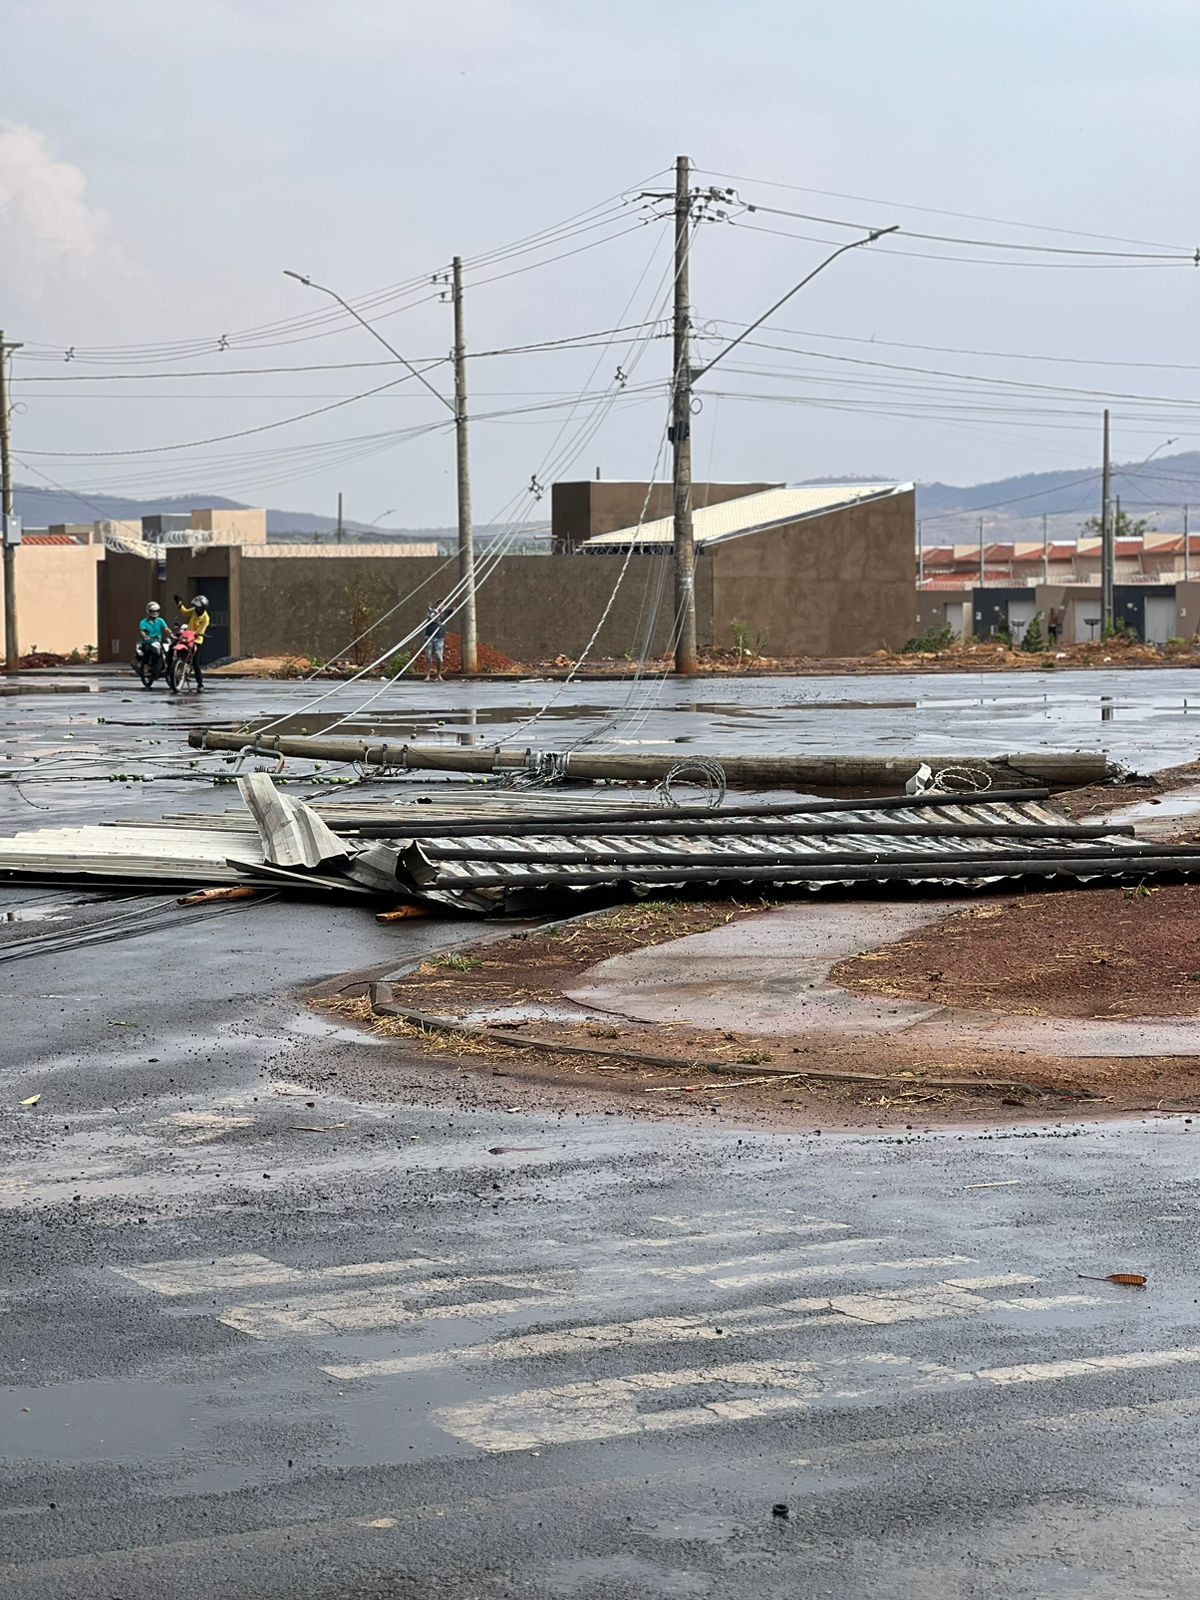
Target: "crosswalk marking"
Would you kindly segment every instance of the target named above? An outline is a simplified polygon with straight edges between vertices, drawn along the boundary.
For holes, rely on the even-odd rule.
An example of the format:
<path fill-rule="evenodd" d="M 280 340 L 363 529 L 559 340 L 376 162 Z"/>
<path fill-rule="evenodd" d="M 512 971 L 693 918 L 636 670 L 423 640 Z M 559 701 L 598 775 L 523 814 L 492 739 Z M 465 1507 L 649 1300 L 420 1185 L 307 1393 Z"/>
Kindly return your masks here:
<path fill-rule="evenodd" d="M 365 1331 L 437 1318 L 472 1318 L 505 1314 L 523 1307 L 562 1303 L 546 1281 L 524 1273 L 495 1274 L 481 1273 L 420 1280 L 356 1290 L 348 1289 L 295 1295 L 291 1299 L 266 1301 L 230 1307 L 216 1318 L 221 1323 L 258 1339 L 282 1335 L 323 1336 Z M 484 1287 L 516 1289 L 518 1295 L 502 1298 L 444 1301 L 437 1297 Z"/>
<path fill-rule="evenodd" d="M 940 1283 L 851 1295 L 799 1298 L 694 1316 L 648 1317 L 613 1323 L 569 1326 L 547 1333 L 515 1334 L 484 1343 L 373 1361 L 325 1365 L 323 1371 L 343 1380 L 369 1379 L 469 1366 L 667 1343 L 712 1342 L 750 1336 L 864 1322 L 887 1323 L 930 1320 L 1016 1310 L 1032 1312 L 1101 1303 L 1100 1297 L 1078 1294 L 988 1299 L 947 1280 Z M 1037 1284 L 1037 1279 L 1016 1273 L 963 1281 L 982 1285 Z"/>
<path fill-rule="evenodd" d="M 974 1263 L 975 1258 L 965 1255 L 952 1254 L 941 1256 L 909 1257 L 842 1263 L 826 1262 L 789 1269 L 775 1269 L 756 1272 L 714 1277 L 710 1281 L 717 1287 L 729 1289 L 752 1287 L 767 1283 L 829 1278 L 840 1272 L 903 1271 L 936 1269 Z"/>
<path fill-rule="evenodd" d="M 1116 1372 L 1200 1364 L 1200 1348 L 1142 1351 L 1020 1366 L 960 1370 L 891 1353 L 860 1353 L 820 1362 L 758 1361 L 639 1373 L 622 1377 L 526 1390 L 479 1402 L 438 1407 L 431 1416 L 444 1430 L 481 1450 L 496 1453 L 710 1426 L 718 1422 L 747 1421 L 809 1410 L 817 1404 L 871 1398 L 882 1402 L 912 1392 L 936 1393 L 971 1386 L 1050 1382 Z M 686 1404 L 660 1407 L 658 1402 L 674 1393 Z"/>
<path fill-rule="evenodd" d="M 691 1262 L 669 1266 L 654 1266 L 646 1269 L 646 1275 L 674 1280 L 701 1277 L 724 1283 L 732 1281 L 722 1276 L 726 1269 L 778 1261 L 793 1254 L 822 1255 L 827 1252 L 848 1252 L 864 1248 L 874 1248 L 892 1241 L 886 1237 L 860 1237 L 853 1239 L 839 1238 L 786 1247 L 782 1250 L 765 1251 L 713 1261 Z"/>
<path fill-rule="evenodd" d="M 669 1236 L 624 1238 L 611 1241 L 616 1248 L 677 1249 L 682 1245 L 702 1245 L 707 1246 L 788 1235 L 804 1235 L 826 1232 L 844 1232 L 852 1230 L 848 1223 L 824 1221 L 811 1221 L 793 1224 L 748 1225 L 721 1231 L 698 1232 L 689 1234 L 676 1233 Z"/>
<path fill-rule="evenodd" d="M 142 1287 L 166 1296 L 192 1296 L 233 1289 L 298 1281 L 304 1276 L 300 1271 L 256 1254 L 243 1254 L 214 1259 L 196 1258 L 167 1261 L 144 1266 L 115 1267 L 112 1271 Z"/>

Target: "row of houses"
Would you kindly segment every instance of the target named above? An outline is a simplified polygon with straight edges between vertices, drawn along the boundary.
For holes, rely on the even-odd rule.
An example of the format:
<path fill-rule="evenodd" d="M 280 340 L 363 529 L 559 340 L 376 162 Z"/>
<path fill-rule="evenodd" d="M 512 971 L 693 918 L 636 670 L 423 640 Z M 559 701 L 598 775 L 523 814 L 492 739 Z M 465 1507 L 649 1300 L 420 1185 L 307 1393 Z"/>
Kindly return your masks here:
<path fill-rule="evenodd" d="M 918 551 L 918 633 L 949 631 L 956 637 L 984 639 L 1006 634 L 1019 644 L 1035 615 L 1041 618 L 1044 636 L 1054 625 L 1059 644 L 1085 643 L 1101 636 L 1101 539 L 1089 535 L 1074 540 L 999 542 L 925 547 Z M 1200 536 L 1187 533 L 1149 533 L 1119 537 L 1114 544 L 1114 621 L 1124 630 L 1151 644 L 1196 637 L 1200 623 Z"/>

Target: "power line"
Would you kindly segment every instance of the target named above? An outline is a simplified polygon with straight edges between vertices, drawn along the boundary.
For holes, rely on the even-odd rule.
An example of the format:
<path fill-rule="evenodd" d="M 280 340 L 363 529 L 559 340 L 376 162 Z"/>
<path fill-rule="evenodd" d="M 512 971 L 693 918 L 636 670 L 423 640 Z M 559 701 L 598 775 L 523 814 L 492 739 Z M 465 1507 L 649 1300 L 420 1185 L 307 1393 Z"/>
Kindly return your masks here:
<path fill-rule="evenodd" d="M 1196 250 L 1172 254 L 1103 250 L 1088 248 L 1032 244 L 926 233 L 900 226 L 890 231 L 898 231 L 906 237 L 924 241 L 1009 250 L 1030 253 L 1144 260 L 1167 260 L 1184 261 L 1191 265 L 1200 265 L 1200 253 Z M 859 231 L 867 231 L 871 225 L 863 222 L 832 218 L 743 201 L 747 212 L 770 214 Z"/>
<path fill-rule="evenodd" d="M 953 217 L 961 220 L 976 221 L 1068 236 L 1105 240 L 1110 242 L 1143 245 L 1153 249 L 1178 250 L 1186 247 L 1084 230 L 1028 222 L 976 213 L 967 213 L 892 199 L 886 200 L 773 180 L 705 170 L 707 176 L 722 178 L 730 182 L 760 183 L 764 186 L 869 204 L 881 205 L 893 210 L 911 210 L 927 214 Z"/>

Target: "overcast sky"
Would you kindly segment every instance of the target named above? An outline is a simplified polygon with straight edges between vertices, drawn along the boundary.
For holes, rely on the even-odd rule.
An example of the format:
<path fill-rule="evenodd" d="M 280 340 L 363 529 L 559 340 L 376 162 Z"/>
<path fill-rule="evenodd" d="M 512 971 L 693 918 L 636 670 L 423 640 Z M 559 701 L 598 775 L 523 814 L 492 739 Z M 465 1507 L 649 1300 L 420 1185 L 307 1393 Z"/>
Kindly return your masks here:
<path fill-rule="evenodd" d="M 1195 171 L 1200 120 L 1200 7 L 1192 0 L 746 0 L 339 0 L 7 0 L 0 156 L 0 326 L 28 346 L 15 363 L 17 479 L 129 492 L 208 490 L 252 502 L 331 512 L 340 488 L 351 516 L 402 527 L 453 523 L 453 441 L 446 432 L 390 437 L 450 416 L 417 382 L 241 439 L 220 439 L 350 397 L 398 376 L 374 338 L 346 320 L 249 336 L 245 331 L 329 310 L 330 303 L 282 274 L 293 267 L 353 298 L 413 283 L 364 313 L 413 360 L 447 353 L 451 312 L 426 281 L 458 252 L 469 262 L 598 207 L 553 242 L 468 269 L 468 341 L 477 350 L 556 340 L 661 318 L 666 309 L 669 232 L 635 196 L 664 183 L 677 153 L 693 157 L 697 184 L 733 184 L 738 199 L 695 239 L 693 293 L 702 360 L 855 231 L 838 223 L 889 226 L 988 242 L 966 246 L 902 237 L 843 257 L 792 302 L 706 381 L 695 431 L 696 476 L 782 480 L 849 474 L 971 482 L 1015 471 L 1095 463 L 1104 394 L 1113 397 L 1117 456 L 1140 459 L 1169 437 L 1200 446 L 1198 317 L 1200 270 L 1184 265 L 1003 250 L 1000 243 L 1180 255 L 1200 245 Z M 646 477 L 662 446 L 669 343 L 627 335 L 596 347 L 472 362 L 476 520 L 516 509 L 532 475 Z M 320 364 L 336 370 L 245 375 L 242 369 Z M 747 203 L 834 220 L 820 223 L 743 208 Z"/>

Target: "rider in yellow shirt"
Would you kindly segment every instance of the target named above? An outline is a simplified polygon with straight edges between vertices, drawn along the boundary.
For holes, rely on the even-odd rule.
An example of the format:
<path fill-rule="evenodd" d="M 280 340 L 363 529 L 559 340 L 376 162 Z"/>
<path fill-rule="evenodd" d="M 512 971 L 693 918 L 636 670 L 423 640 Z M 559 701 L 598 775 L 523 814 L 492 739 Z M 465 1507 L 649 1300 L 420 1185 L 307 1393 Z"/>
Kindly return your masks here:
<path fill-rule="evenodd" d="M 177 593 L 173 598 L 178 608 L 182 626 L 189 628 L 196 635 L 196 645 L 193 658 L 193 671 L 197 690 L 203 690 L 203 681 L 200 663 L 200 656 L 205 637 L 211 622 L 207 598 L 201 594 L 195 595 L 190 605 L 186 605 Z"/>

